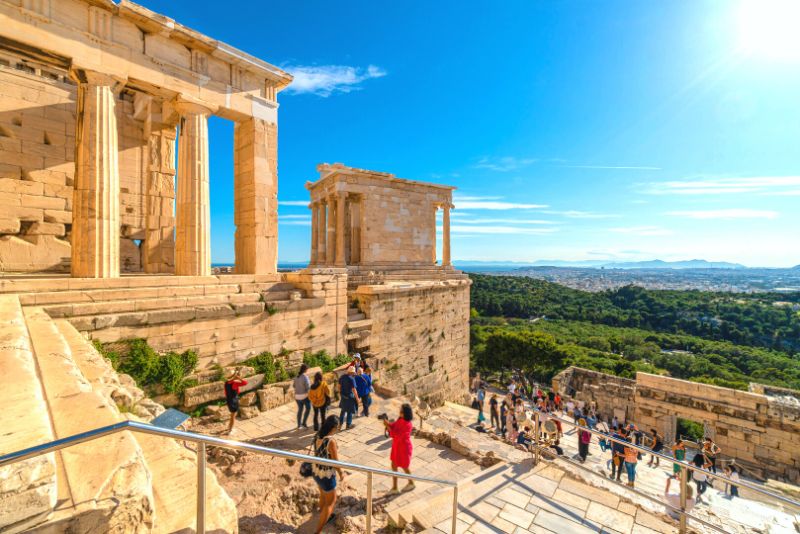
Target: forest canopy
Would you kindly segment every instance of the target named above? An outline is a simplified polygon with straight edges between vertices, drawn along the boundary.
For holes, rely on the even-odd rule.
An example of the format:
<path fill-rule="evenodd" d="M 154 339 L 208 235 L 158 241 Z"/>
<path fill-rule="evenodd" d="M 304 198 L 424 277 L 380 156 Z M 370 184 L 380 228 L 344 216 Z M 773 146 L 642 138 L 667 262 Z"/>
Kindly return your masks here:
<path fill-rule="evenodd" d="M 796 304 L 800 302 L 800 294 L 736 294 L 694 291 L 660 291 L 631 286 L 598 293 L 584 292 L 541 280 L 512 276 L 470 275 L 473 281 L 471 342 L 473 363 L 484 370 L 523 369 L 538 380 L 546 381 L 566 366 L 574 365 L 631 378 L 637 370 L 745 390 L 750 381 L 800 389 L 800 313 Z"/>

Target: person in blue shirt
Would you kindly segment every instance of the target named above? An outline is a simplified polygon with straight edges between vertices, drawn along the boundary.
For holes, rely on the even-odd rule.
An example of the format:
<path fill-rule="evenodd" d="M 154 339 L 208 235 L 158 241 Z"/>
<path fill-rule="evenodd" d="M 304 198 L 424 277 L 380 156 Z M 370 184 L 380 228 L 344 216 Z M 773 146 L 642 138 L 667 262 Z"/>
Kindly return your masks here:
<path fill-rule="evenodd" d="M 355 367 L 348 367 L 346 373 L 341 376 L 339 380 L 340 408 L 341 411 L 339 421 L 341 430 L 346 421 L 347 429 L 353 428 L 352 419 L 352 415 L 357 412 L 359 398 L 357 392 L 357 387 L 355 379 Z"/>
<path fill-rule="evenodd" d="M 363 371 L 360 367 L 356 369 L 356 375 L 355 379 L 356 385 L 356 389 L 358 396 L 361 400 L 362 408 L 362 416 L 369 417 L 369 406 L 371 405 L 372 379 L 370 375 L 363 372 Z"/>

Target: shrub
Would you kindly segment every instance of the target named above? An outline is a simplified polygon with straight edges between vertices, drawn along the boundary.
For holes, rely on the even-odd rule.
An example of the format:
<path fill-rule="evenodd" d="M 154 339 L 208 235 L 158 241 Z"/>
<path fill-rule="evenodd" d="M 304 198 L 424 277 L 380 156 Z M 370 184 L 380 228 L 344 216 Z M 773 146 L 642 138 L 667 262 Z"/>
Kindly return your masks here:
<path fill-rule="evenodd" d="M 198 362 L 198 356 L 194 351 L 190 350 L 179 353 L 171 351 L 162 355 L 157 352 L 143 339 L 134 339 L 112 344 L 121 348 L 119 352 L 110 349 L 98 341 L 93 342 L 95 346 L 100 353 L 111 362 L 112 366 L 119 372 L 130 375 L 140 387 L 160 385 L 169 393 L 181 393 L 187 386 L 186 376 L 194 370 Z"/>
<path fill-rule="evenodd" d="M 349 362 L 349 357 L 345 354 L 339 354 L 335 357 L 331 357 L 326 350 L 323 349 L 315 353 L 306 352 L 303 356 L 303 362 L 311 368 L 314 367 L 320 367 L 323 372 L 329 372 L 336 368 Z"/>
<path fill-rule="evenodd" d="M 242 365 L 253 367 L 258 374 L 264 374 L 264 382 L 266 384 L 284 381 L 288 379 L 288 374 L 282 362 L 276 359 L 274 355 L 269 352 L 265 351 L 242 362 Z"/>

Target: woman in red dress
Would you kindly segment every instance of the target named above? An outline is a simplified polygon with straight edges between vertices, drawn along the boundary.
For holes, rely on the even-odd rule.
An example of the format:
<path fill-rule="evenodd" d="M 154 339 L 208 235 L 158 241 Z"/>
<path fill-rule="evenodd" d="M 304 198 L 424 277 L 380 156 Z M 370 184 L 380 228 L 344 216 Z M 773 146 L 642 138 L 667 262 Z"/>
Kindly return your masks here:
<path fill-rule="evenodd" d="M 391 460 L 391 467 L 393 471 L 397 471 L 399 467 L 407 474 L 411 473 L 409 468 L 412 455 L 412 446 L 411 435 L 413 426 L 411 422 L 413 418 L 413 412 L 410 404 L 403 404 L 400 409 L 400 416 L 396 421 L 389 423 L 386 419 L 382 420 L 392 439 Z M 393 477 L 393 486 L 389 493 L 390 495 L 399 493 L 397 477 Z M 416 487 L 412 479 L 409 481 L 402 491 L 411 491 Z"/>

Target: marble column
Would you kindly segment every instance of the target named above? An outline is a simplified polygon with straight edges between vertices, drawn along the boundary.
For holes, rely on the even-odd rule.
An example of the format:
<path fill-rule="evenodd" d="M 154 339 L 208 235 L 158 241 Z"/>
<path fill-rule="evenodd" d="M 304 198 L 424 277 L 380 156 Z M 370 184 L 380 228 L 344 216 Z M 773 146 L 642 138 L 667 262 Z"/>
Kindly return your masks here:
<path fill-rule="evenodd" d="M 325 200 L 320 200 L 317 202 L 318 208 L 317 231 L 317 262 L 319 265 L 323 265 L 327 262 L 327 257 L 326 253 L 327 249 L 327 204 Z"/>
<path fill-rule="evenodd" d="M 437 262 L 437 212 L 439 207 L 438 204 L 433 204 L 431 214 L 432 218 L 431 239 L 431 264 L 436 266 Z"/>
<path fill-rule="evenodd" d="M 236 226 L 235 237 L 235 273 L 240 274 L 272 274 L 277 272 L 277 242 L 278 236 L 277 207 L 277 125 L 261 119 L 251 118 L 236 123 L 234 131 L 234 221 Z"/>
<path fill-rule="evenodd" d="M 345 224 L 346 202 L 346 193 L 340 190 L 337 194 L 336 221 L 336 256 L 335 265 L 338 267 L 343 267 L 346 265 L 345 256 Z"/>
<path fill-rule="evenodd" d="M 328 197 L 327 204 L 328 208 L 326 236 L 326 261 L 327 265 L 333 265 L 335 261 L 336 237 L 336 224 L 337 218 L 336 214 L 337 208 L 336 196 L 332 195 Z"/>
<path fill-rule="evenodd" d="M 183 276 L 207 276 L 211 274 L 209 193 L 209 172 L 208 117 L 212 111 L 197 104 L 179 101 L 174 105 L 180 116 L 180 129 L 178 143 L 178 165 L 177 184 L 175 274 Z"/>
<path fill-rule="evenodd" d="M 311 219 L 312 225 L 311 240 L 310 265 L 315 265 L 317 262 L 318 240 L 318 213 L 319 207 L 317 202 L 312 202 L 309 207 L 310 207 L 312 212 Z"/>
<path fill-rule="evenodd" d="M 71 254 L 71 276 L 76 277 L 103 278 L 120 276 L 120 185 L 118 155 L 118 135 L 115 108 L 114 86 L 119 82 L 106 75 L 88 70 L 75 70 L 72 74 L 78 82 L 75 172 L 72 215 Z"/>
<path fill-rule="evenodd" d="M 450 234 L 450 213 L 451 205 L 447 204 L 443 206 L 443 232 L 442 267 L 451 266 Z"/>

